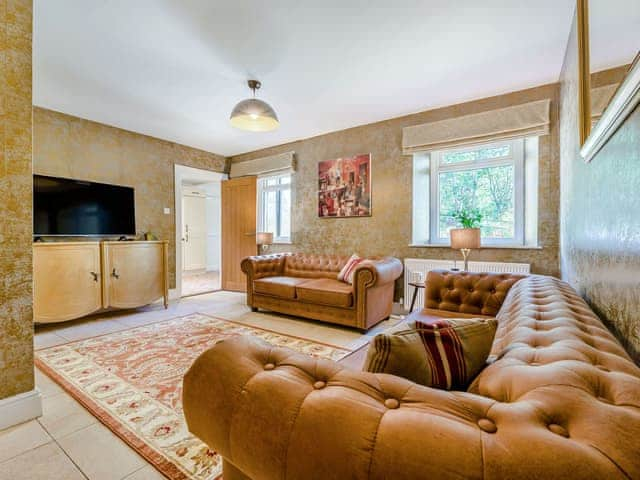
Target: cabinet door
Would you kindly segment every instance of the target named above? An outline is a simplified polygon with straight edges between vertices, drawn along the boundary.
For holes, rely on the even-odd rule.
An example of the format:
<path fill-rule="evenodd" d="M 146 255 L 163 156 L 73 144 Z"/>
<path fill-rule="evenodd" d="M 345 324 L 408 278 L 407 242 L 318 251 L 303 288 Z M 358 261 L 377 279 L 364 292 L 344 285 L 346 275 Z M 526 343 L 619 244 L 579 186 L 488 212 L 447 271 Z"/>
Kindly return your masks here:
<path fill-rule="evenodd" d="M 85 316 L 102 308 L 100 249 L 98 242 L 93 244 L 52 244 L 34 245 L 34 321 L 40 323 L 59 322 Z"/>
<path fill-rule="evenodd" d="M 164 296 L 166 292 L 165 259 L 165 245 L 160 242 L 104 242 L 103 247 L 103 269 L 105 274 L 103 303 L 105 307 L 132 308 L 148 304 Z"/>

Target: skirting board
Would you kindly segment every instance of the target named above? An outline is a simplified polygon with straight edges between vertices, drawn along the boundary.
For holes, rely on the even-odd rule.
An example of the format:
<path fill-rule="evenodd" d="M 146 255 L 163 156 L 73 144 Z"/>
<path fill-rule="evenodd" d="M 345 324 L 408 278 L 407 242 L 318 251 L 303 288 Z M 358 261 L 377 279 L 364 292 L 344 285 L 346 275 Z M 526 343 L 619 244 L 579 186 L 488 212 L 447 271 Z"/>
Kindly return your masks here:
<path fill-rule="evenodd" d="M 0 430 L 34 419 L 42 415 L 42 403 L 40 391 L 36 388 L 33 390 L 0 400 Z"/>

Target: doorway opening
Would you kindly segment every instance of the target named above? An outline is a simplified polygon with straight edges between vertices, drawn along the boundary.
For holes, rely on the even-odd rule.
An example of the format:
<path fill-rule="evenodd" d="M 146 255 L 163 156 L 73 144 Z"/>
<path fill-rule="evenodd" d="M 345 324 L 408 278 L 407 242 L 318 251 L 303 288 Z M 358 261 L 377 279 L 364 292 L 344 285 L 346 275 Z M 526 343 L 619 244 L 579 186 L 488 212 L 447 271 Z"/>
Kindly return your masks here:
<path fill-rule="evenodd" d="M 212 292 L 220 289 L 221 246 L 221 182 L 227 175 L 211 171 L 176 165 L 175 169 L 176 227 L 176 288 L 180 297 L 196 295 Z"/>

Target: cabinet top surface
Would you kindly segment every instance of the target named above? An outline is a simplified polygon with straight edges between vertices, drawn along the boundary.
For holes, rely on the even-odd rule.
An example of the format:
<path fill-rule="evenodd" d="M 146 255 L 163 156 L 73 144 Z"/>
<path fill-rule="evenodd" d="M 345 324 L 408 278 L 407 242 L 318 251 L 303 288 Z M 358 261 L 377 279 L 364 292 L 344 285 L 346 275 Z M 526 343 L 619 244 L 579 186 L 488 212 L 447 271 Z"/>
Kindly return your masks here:
<path fill-rule="evenodd" d="M 163 240 L 147 241 L 101 241 L 97 240 L 95 241 L 63 241 L 41 242 L 34 242 L 33 245 L 35 247 L 44 247 L 67 246 L 94 245 L 108 244 L 121 245 L 144 244 L 165 244 L 169 242 Z"/>

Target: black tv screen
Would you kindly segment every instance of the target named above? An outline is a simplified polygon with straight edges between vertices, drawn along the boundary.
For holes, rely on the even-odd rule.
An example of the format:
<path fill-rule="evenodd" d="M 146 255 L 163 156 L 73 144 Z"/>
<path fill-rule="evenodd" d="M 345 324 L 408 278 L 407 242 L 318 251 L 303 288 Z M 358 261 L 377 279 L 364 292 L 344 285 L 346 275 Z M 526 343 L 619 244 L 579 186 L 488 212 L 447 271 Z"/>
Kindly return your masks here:
<path fill-rule="evenodd" d="M 76 180 L 37 175 L 34 175 L 34 236 L 88 236 L 135 235 L 134 188 Z"/>

